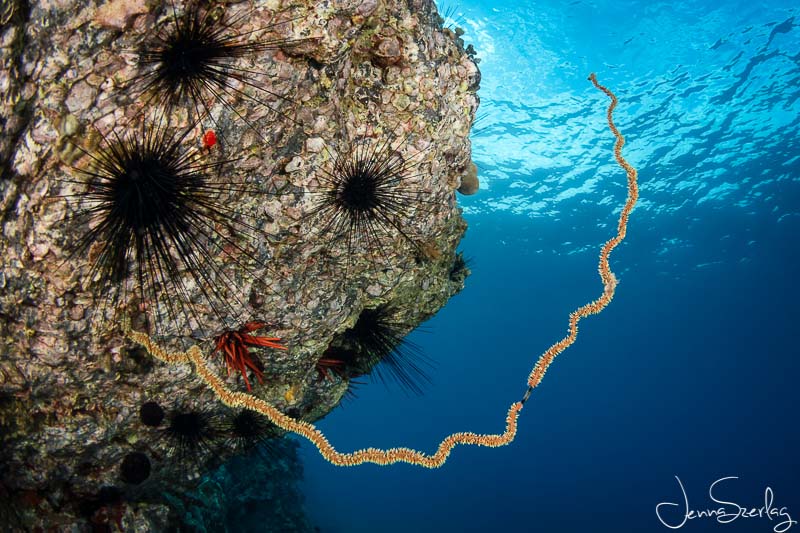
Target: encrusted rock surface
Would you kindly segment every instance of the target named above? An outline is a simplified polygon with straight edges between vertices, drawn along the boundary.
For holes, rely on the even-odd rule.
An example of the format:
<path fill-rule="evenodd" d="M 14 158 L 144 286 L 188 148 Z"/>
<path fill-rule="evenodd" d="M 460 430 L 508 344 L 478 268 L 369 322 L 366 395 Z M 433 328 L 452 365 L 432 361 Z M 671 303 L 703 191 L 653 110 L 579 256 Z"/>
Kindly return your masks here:
<path fill-rule="evenodd" d="M 251 184 L 231 193 L 230 205 L 258 226 L 256 264 L 232 263 L 224 265 L 236 286 L 219 289 L 245 305 L 241 314 L 270 323 L 269 334 L 281 337 L 290 350 L 261 353 L 266 382 L 252 391 L 290 415 L 312 421 L 328 414 L 348 388 L 343 378 L 321 379 L 315 365 L 335 336 L 354 324 L 363 309 L 389 303 L 409 329 L 437 311 L 464 283 L 464 275 L 452 272 L 458 243 L 466 227 L 454 195 L 472 169 L 468 134 L 478 103 L 479 70 L 454 33 L 443 29 L 431 0 L 265 0 L 252 3 L 218 3 L 242 35 L 261 30 L 294 43 L 238 60 L 265 92 L 243 85 L 239 89 L 258 98 L 210 99 L 210 110 L 220 143 L 208 157 L 235 160 L 224 168 L 225 180 Z M 116 311 L 102 308 L 88 277 L 90 258 L 69 255 L 86 226 L 75 221 L 85 180 L 77 170 L 90 167 L 90 154 L 102 148 L 104 139 L 127 135 L 153 113 L 128 83 L 139 71 L 135 51 L 148 34 L 169 25 L 173 10 L 145 0 L 116 0 L 100 5 L 80 0 L 2 0 L 0 138 L 0 456 L 0 519 L 25 527 L 84 527 L 76 501 L 99 495 L 102 487 L 117 487 L 124 502 L 140 501 L 136 512 L 124 510 L 126 531 L 166 528 L 168 509 L 151 495 L 161 492 L 186 493 L 207 464 L 171 469 L 162 429 L 144 427 L 137 414 L 144 401 L 157 401 L 168 411 L 199 408 L 220 417 L 229 413 L 186 365 L 167 366 L 124 338 Z M 381 232 L 380 250 L 358 245 L 349 256 L 346 243 L 319 231 L 320 219 L 308 215 L 337 154 L 347 154 L 366 137 L 376 146 L 387 143 L 414 165 L 408 180 L 417 194 L 401 224 L 410 241 L 395 232 Z M 133 450 L 147 453 L 155 466 L 143 502 L 142 491 L 119 480 L 121 459 Z M 211 358 L 212 338 L 193 332 L 188 322 L 173 324 L 160 341 L 173 348 L 199 342 Z M 231 326 L 200 302 L 195 309 L 207 332 Z M 182 128 L 192 120 L 185 109 L 175 109 L 169 127 Z M 98 506 L 112 528 L 117 520 L 113 504 Z M 241 376 L 230 375 L 227 383 L 237 390 L 245 389 Z M 218 354 L 212 363 L 222 377 L 227 373 Z M 202 300 L 199 289 L 188 284 L 193 300 Z M 201 131 L 189 139 L 198 144 Z"/>

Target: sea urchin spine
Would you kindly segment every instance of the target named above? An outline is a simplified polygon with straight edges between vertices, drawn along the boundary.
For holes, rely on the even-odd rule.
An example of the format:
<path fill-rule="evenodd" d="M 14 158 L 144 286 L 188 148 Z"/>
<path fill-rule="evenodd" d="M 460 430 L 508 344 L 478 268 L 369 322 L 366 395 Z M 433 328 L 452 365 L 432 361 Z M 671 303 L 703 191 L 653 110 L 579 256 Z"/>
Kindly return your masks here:
<path fill-rule="evenodd" d="M 230 417 L 224 422 L 223 429 L 227 436 L 226 443 L 227 447 L 239 451 L 248 451 L 273 438 L 278 438 L 281 434 L 281 430 L 264 417 L 247 409 L 241 409 L 231 413 Z"/>
<path fill-rule="evenodd" d="M 100 284 L 100 294 L 108 295 L 112 286 L 122 283 L 111 299 L 114 306 L 127 298 L 128 284 L 132 284 L 143 305 L 164 305 L 172 323 L 181 314 L 187 322 L 176 326 L 185 329 L 195 313 L 189 287 L 182 276 L 185 271 L 192 278 L 194 287 L 204 298 L 218 317 L 237 316 L 238 312 L 226 290 L 234 285 L 219 263 L 223 256 L 238 262 L 235 252 L 240 256 L 253 256 L 235 240 L 243 236 L 253 241 L 251 233 L 255 228 L 241 220 L 238 214 L 221 197 L 236 190 L 237 185 L 211 183 L 210 174 L 221 171 L 225 161 L 206 162 L 198 149 L 184 149 L 183 142 L 192 129 L 170 134 L 166 127 L 159 126 L 106 141 L 107 148 L 98 154 L 89 154 L 94 164 L 92 169 L 77 170 L 89 180 L 70 182 L 89 186 L 85 193 L 70 195 L 81 199 L 77 217 L 84 229 L 69 256 L 90 255 L 90 278 Z M 164 326 L 157 319 L 154 327 Z"/>
<path fill-rule="evenodd" d="M 253 38 L 253 33 L 269 31 L 280 23 L 241 34 L 233 28 L 235 24 L 245 19 L 245 14 L 233 20 L 227 20 L 223 8 L 207 8 L 197 0 L 190 0 L 181 14 L 173 7 L 171 23 L 153 36 L 146 38 L 138 51 L 138 62 L 143 71 L 131 80 L 135 96 L 149 93 L 142 106 L 147 110 L 153 102 L 168 115 L 179 105 L 185 105 L 197 115 L 196 121 L 210 115 L 209 99 L 219 102 L 261 136 L 254 124 L 230 102 L 235 98 L 243 98 L 268 107 L 264 100 L 250 95 L 242 87 L 254 90 L 272 98 L 285 99 L 269 89 L 266 80 L 257 81 L 261 73 L 236 65 L 237 59 L 250 58 L 261 52 L 292 45 L 303 40 Z"/>
<path fill-rule="evenodd" d="M 247 374 L 248 369 L 252 370 L 259 382 L 263 384 L 263 373 L 250 353 L 249 347 L 266 347 L 287 351 L 287 347 L 279 343 L 280 338 L 274 337 L 266 337 L 251 335 L 251 333 L 266 326 L 263 322 L 254 321 L 246 323 L 240 330 L 228 330 L 215 337 L 215 352 L 220 351 L 224 356 L 229 375 L 232 370 L 239 371 L 244 378 L 248 391 L 252 390 Z"/>
<path fill-rule="evenodd" d="M 169 425 L 163 430 L 163 434 L 168 440 L 168 456 L 177 458 L 178 462 L 185 466 L 187 462 L 198 462 L 209 454 L 215 455 L 219 443 L 220 431 L 216 417 L 203 410 L 193 410 L 172 413 Z"/>
<path fill-rule="evenodd" d="M 356 377 L 372 371 L 383 382 L 396 381 L 404 390 L 422 395 L 424 385 L 431 382 L 427 371 L 433 364 L 419 346 L 405 339 L 409 326 L 396 318 L 396 310 L 387 304 L 373 309 L 364 309 L 355 324 L 343 332 L 329 347 L 316 367 L 324 376 L 329 376 L 328 368 L 342 376 Z"/>
<path fill-rule="evenodd" d="M 384 253 L 383 242 L 393 234 L 399 234 L 416 248 L 417 244 L 409 235 L 403 226 L 412 209 L 420 206 L 419 194 L 412 182 L 420 174 L 413 171 L 413 166 L 419 163 L 412 158 L 404 159 L 388 139 L 381 142 L 361 142 L 351 152 L 340 152 L 335 156 L 332 170 L 320 169 L 320 186 L 311 192 L 317 196 L 309 216 L 321 220 L 320 234 L 329 234 L 336 238 L 343 237 L 346 241 L 349 258 L 357 245 L 364 245 L 369 249 Z"/>

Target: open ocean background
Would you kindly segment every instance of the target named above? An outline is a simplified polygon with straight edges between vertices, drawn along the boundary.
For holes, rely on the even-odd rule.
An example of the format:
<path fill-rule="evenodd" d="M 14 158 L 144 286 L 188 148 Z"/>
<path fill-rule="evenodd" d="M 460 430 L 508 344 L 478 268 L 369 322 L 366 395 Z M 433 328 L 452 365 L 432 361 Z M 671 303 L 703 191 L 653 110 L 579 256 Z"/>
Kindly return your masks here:
<path fill-rule="evenodd" d="M 507 406 L 524 394 L 527 374 L 540 353 L 566 333 L 568 313 L 601 293 L 596 267 L 599 246 L 613 235 L 625 193 L 625 174 L 613 161 L 613 138 L 604 121 L 608 99 L 585 79 L 591 71 L 621 99 L 614 119 L 627 140 L 623 155 L 639 170 L 641 198 L 631 217 L 627 240 L 612 254 L 612 268 L 620 279 L 615 300 L 601 315 L 583 320 L 577 343 L 558 358 L 521 413 L 518 439 L 505 449 L 457 447 L 443 469 L 432 471 L 410 466 L 338 468 L 327 464 L 312 446 L 302 443 L 306 508 L 322 532 L 668 532 L 655 515 L 656 503 L 683 501 L 675 476 L 681 479 L 693 509 L 719 508 L 708 497 L 709 484 L 726 476 L 739 476 L 718 485 L 718 498 L 750 507 L 763 507 L 766 487 L 773 489 L 773 505 L 800 521 L 800 351 L 798 347 L 800 287 L 800 9 L 796 1 L 493 1 L 461 0 L 449 7 L 481 59 L 481 115 L 472 144 L 482 186 L 476 196 L 458 198 L 470 227 L 461 248 L 473 263 L 466 289 L 411 339 L 437 362 L 432 387 L 419 399 L 374 382 L 358 388 L 357 396 L 319 424 L 338 449 L 407 446 L 431 452 L 448 433 L 464 430 L 489 433 L 502 431 Z M 742 517 L 726 525 L 707 518 L 687 521 L 680 532 L 771 532 L 780 520 Z M 683 514 L 674 507 L 662 515 L 675 525 Z"/>

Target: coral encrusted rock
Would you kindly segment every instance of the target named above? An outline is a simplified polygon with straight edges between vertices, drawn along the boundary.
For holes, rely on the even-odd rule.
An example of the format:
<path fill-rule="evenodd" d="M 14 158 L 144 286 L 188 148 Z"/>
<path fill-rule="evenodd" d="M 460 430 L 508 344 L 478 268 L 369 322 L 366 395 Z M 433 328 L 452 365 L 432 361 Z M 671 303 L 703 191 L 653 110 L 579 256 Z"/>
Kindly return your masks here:
<path fill-rule="evenodd" d="M 229 435 L 231 410 L 220 403 L 188 364 L 165 364 L 125 336 L 125 325 L 147 333 L 168 351 L 199 345 L 213 369 L 231 389 L 253 393 L 290 416 L 311 422 L 326 415 L 348 390 L 348 374 L 319 369 L 332 342 L 355 324 L 363 310 L 388 306 L 408 331 L 440 309 L 464 284 L 464 276 L 452 276 L 458 244 L 466 228 L 455 194 L 472 167 L 469 133 L 478 103 L 479 70 L 460 39 L 443 25 L 431 0 L 287 0 L 156 2 L 148 0 L 3 0 L 0 16 L 0 125 L 0 523 L 13 529 L 97 527 L 156 531 L 181 521 L 175 502 L 195 489 L 202 476 L 237 452 Z M 228 354 L 238 370 L 226 369 L 224 332 L 232 343 L 240 330 L 256 337 L 278 338 L 286 350 L 244 344 Z M 185 75 L 200 75 L 201 84 L 185 85 Z"/>

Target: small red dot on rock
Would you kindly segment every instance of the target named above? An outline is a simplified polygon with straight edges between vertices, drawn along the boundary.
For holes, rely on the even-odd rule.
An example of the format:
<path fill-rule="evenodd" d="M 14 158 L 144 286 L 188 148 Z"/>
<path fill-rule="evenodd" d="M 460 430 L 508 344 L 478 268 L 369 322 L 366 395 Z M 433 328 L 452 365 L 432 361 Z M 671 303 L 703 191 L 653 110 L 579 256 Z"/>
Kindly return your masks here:
<path fill-rule="evenodd" d="M 203 147 L 209 149 L 213 147 L 217 142 L 217 138 L 214 130 L 207 130 L 202 137 L 202 141 Z"/>

